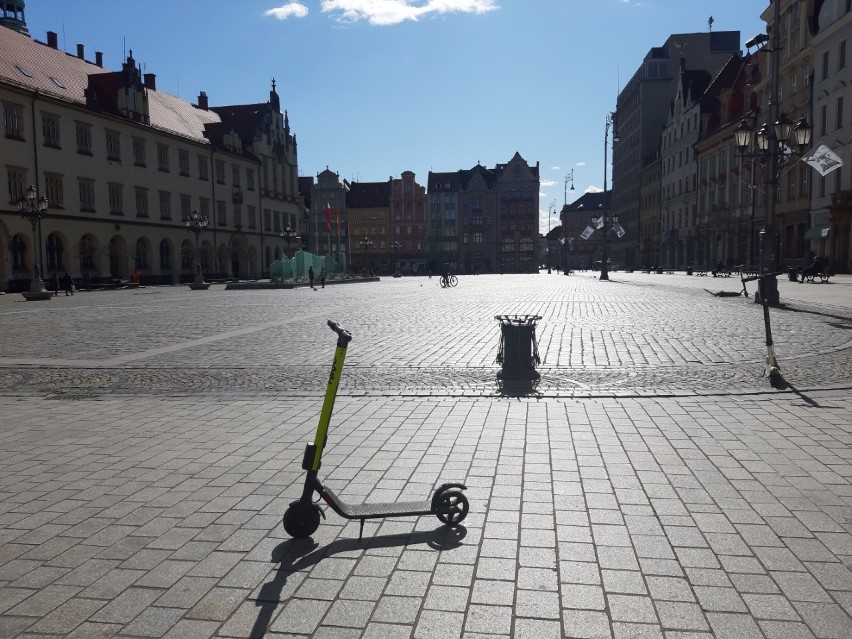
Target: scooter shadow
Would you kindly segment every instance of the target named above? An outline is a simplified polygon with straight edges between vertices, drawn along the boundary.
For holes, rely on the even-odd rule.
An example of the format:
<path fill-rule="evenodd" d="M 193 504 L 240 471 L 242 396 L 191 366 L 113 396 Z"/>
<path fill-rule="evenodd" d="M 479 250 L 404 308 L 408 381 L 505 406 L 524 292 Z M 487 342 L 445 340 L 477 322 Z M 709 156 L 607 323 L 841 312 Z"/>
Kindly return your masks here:
<path fill-rule="evenodd" d="M 449 550 L 461 546 L 467 532 L 465 526 L 459 525 L 455 527 L 441 526 L 431 531 L 387 535 L 358 539 L 353 538 L 339 539 L 325 546 L 321 546 L 311 538 L 286 540 L 274 548 L 271 554 L 272 562 L 281 563 L 273 579 L 262 586 L 255 602 L 259 609 L 257 618 L 249 635 L 252 638 L 264 637 L 280 602 L 282 592 L 290 576 L 317 564 L 323 559 L 338 554 L 361 550 L 425 544 L 435 550 Z"/>

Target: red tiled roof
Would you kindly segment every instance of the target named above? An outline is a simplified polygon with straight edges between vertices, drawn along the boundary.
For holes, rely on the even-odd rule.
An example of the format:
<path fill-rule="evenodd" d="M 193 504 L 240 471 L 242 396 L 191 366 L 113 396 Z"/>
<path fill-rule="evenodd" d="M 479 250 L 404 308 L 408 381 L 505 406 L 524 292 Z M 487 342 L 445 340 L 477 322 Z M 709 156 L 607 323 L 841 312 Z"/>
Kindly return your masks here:
<path fill-rule="evenodd" d="M 89 84 L 89 74 L 107 74 L 111 72 L 92 63 L 53 48 L 7 28 L 0 28 L 0 81 L 61 100 L 82 106 L 86 105 L 85 90 Z M 216 112 L 197 108 L 184 100 L 163 92 L 148 89 L 147 93 L 151 126 L 205 144 L 209 143 L 203 135 L 205 124 L 221 122 Z M 30 76 L 24 74 L 21 69 L 27 72 Z"/>

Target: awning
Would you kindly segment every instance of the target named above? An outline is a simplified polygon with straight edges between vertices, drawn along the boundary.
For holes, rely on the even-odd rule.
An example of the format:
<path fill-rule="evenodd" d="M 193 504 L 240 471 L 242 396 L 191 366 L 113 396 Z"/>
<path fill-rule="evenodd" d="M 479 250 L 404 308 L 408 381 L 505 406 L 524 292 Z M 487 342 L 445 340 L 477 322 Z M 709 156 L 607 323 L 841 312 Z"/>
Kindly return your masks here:
<path fill-rule="evenodd" d="M 826 238 L 829 233 L 830 229 L 829 225 L 824 227 L 814 227 L 805 232 L 804 240 L 817 240 Z"/>

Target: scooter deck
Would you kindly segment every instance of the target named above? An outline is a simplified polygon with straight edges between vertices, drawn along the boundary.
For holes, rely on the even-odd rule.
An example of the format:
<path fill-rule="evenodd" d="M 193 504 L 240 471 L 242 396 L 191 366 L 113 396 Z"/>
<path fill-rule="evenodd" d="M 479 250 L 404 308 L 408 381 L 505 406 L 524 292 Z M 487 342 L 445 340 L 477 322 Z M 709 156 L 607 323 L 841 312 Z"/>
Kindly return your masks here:
<path fill-rule="evenodd" d="M 324 487 L 323 499 L 341 516 L 351 519 L 359 519 L 380 518 L 394 516 L 413 516 L 433 514 L 431 501 L 348 504 L 339 499 L 330 489 Z"/>

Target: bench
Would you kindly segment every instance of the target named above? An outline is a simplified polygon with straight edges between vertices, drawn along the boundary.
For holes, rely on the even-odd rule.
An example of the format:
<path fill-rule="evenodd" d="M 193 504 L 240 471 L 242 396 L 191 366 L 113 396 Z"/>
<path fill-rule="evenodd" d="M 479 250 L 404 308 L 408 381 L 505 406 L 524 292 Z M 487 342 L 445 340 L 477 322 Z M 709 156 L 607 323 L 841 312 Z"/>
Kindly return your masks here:
<path fill-rule="evenodd" d="M 729 269 L 721 269 L 719 270 L 713 270 L 712 273 L 713 277 L 730 277 L 732 273 Z"/>
<path fill-rule="evenodd" d="M 694 270 L 694 274 L 698 276 L 707 276 L 708 272 L 706 268 L 702 267 L 701 267 Z M 714 271 L 714 275 L 715 277 L 715 273 Z"/>
<path fill-rule="evenodd" d="M 817 283 L 827 283 L 833 274 L 831 273 L 821 273 L 802 273 L 802 278 L 801 282 Z"/>

